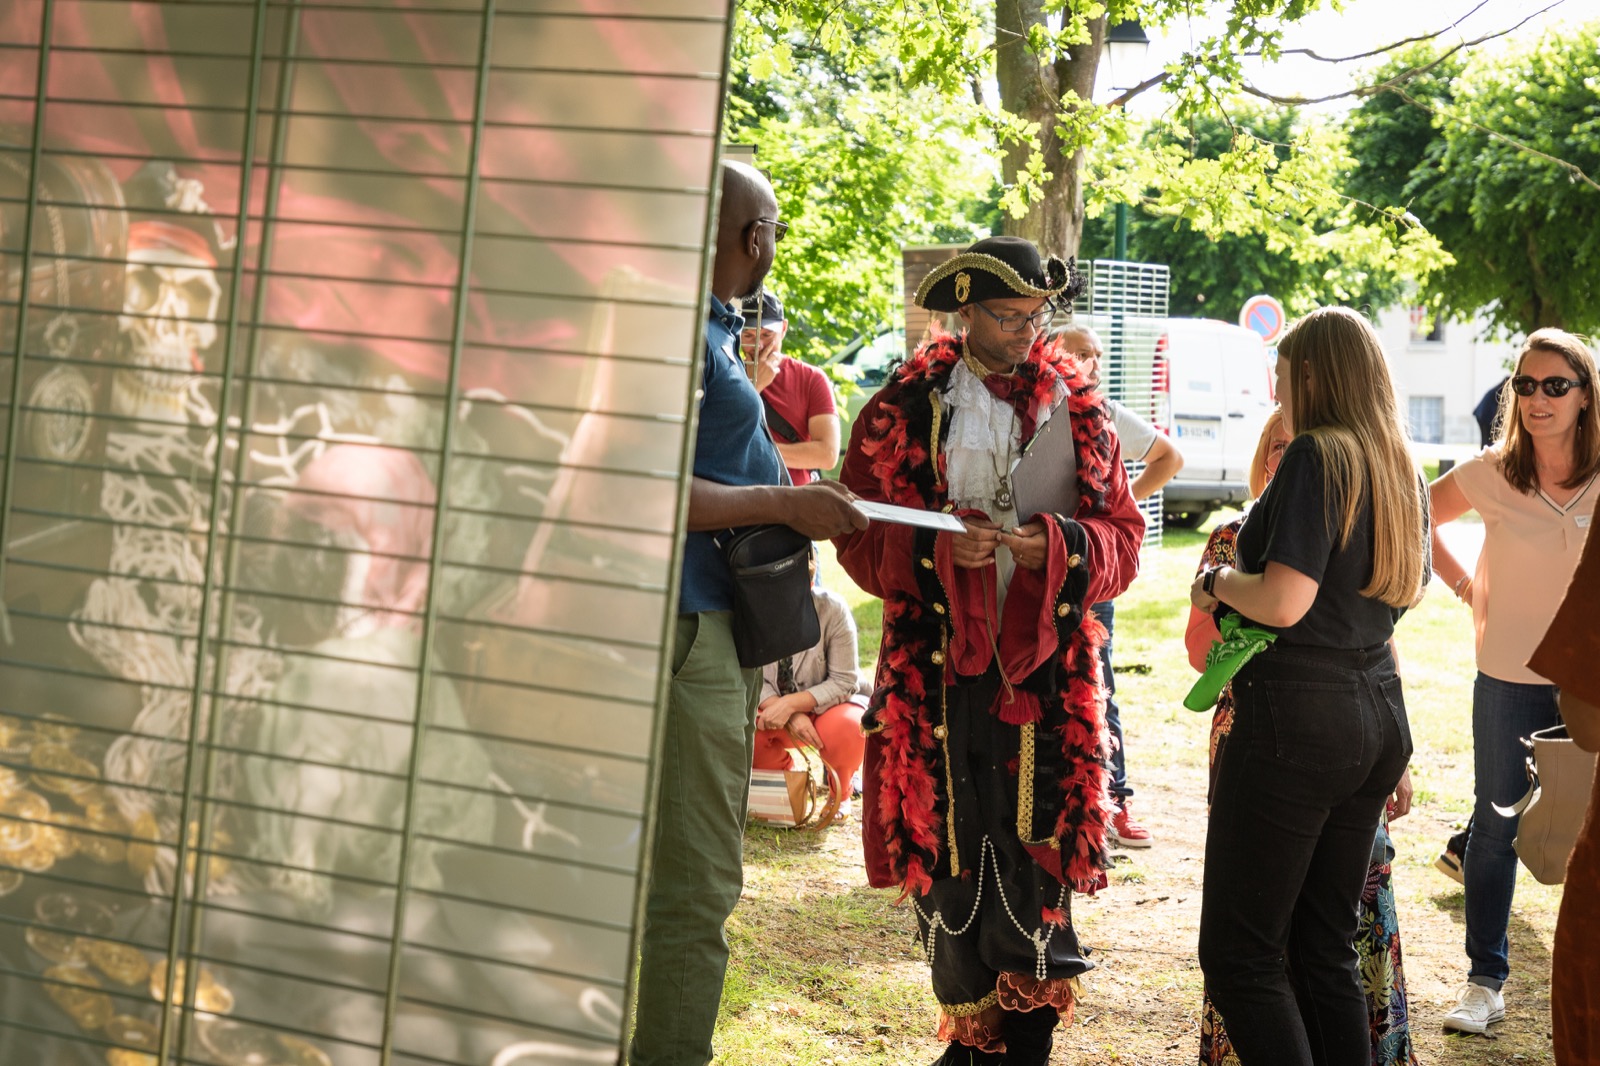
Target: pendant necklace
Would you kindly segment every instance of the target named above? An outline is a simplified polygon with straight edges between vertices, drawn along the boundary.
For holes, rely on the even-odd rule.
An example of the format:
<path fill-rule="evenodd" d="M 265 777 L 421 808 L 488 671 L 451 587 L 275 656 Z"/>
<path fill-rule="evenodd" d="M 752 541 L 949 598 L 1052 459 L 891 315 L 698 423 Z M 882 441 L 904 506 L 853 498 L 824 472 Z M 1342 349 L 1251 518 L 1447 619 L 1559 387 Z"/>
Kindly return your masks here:
<path fill-rule="evenodd" d="M 1011 412 L 1011 425 L 1006 438 L 1006 454 L 1003 468 L 995 468 L 994 463 L 995 456 L 992 452 L 989 457 L 992 469 L 996 476 L 995 502 L 1004 510 L 1013 511 L 1013 497 L 1010 479 L 1012 452 L 1017 426 L 1017 412 L 1006 402 L 1005 407 Z M 974 357 L 968 348 L 965 334 L 962 338 L 961 358 L 968 368 L 980 382 L 991 374 L 1000 372 L 991 370 Z M 1011 377 L 1010 373 L 1001 376 Z"/>
<path fill-rule="evenodd" d="M 1006 450 L 1004 464 L 1001 468 L 993 468 L 994 456 L 991 452 L 990 459 L 991 465 L 996 475 L 996 489 L 995 502 L 1004 510 L 1009 511 L 1013 510 L 1013 499 L 1010 478 L 1013 442 L 1017 419 L 1016 412 L 1011 410 L 1011 425 L 1006 434 Z"/>

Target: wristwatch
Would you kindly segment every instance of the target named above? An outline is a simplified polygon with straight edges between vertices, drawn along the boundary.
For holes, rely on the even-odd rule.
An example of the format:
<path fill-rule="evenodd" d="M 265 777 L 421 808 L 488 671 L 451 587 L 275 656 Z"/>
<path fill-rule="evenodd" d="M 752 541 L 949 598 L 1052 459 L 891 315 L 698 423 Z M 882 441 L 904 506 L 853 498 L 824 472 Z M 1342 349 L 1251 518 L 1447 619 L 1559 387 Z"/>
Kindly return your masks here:
<path fill-rule="evenodd" d="M 1204 573 L 1202 583 L 1203 592 L 1208 596 L 1215 598 L 1214 587 L 1216 579 L 1221 567 L 1210 567 Z"/>

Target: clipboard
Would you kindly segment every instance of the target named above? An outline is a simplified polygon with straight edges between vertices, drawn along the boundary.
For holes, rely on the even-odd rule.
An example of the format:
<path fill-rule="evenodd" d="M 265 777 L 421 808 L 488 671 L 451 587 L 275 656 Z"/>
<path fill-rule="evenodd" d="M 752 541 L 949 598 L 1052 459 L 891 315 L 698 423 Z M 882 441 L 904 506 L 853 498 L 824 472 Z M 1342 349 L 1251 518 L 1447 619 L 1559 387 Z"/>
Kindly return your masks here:
<path fill-rule="evenodd" d="M 1066 405 L 1064 401 L 1054 409 L 1050 418 L 1038 427 L 1012 472 L 1011 479 L 1019 521 L 1026 521 L 1036 514 L 1058 514 L 1069 518 L 1076 513 L 1080 497 L 1077 487 L 1076 449 Z"/>

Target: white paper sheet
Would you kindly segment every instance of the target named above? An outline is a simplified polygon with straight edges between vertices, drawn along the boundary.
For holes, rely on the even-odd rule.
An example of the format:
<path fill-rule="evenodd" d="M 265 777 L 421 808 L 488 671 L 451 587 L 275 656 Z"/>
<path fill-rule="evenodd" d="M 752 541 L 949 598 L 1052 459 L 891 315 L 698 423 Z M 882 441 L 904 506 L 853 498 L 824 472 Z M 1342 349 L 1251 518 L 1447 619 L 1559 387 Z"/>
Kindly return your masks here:
<path fill-rule="evenodd" d="M 962 532 L 965 527 L 960 519 L 951 514 L 924 510 L 865 500 L 855 500 L 852 505 L 871 520 L 956 532 Z"/>

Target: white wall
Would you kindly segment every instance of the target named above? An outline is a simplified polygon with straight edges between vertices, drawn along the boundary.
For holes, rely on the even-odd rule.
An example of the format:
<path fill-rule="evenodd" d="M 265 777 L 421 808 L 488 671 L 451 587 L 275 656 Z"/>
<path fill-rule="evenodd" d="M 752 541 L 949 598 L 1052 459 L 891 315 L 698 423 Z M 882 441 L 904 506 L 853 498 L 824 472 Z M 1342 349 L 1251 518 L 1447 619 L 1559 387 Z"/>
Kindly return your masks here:
<path fill-rule="evenodd" d="M 1479 431 L 1472 412 L 1486 391 L 1500 382 L 1520 346 L 1521 338 L 1497 340 L 1488 337 L 1488 326 L 1482 319 L 1444 322 L 1440 340 L 1413 339 L 1412 312 L 1408 306 L 1396 306 L 1379 313 L 1375 325 L 1394 368 L 1402 414 L 1407 413 L 1409 396 L 1431 396 L 1443 399 L 1443 443 L 1478 446 Z"/>

